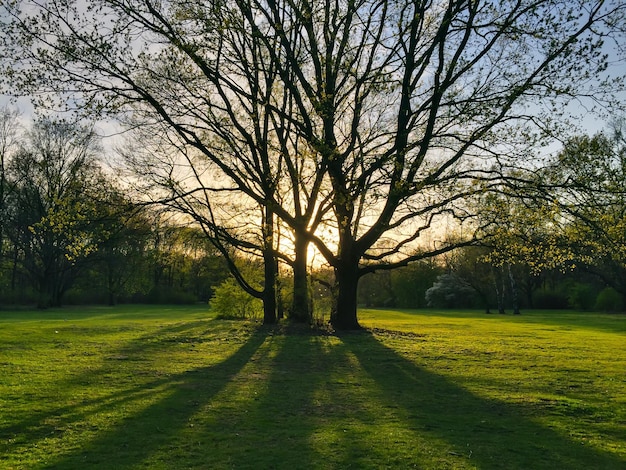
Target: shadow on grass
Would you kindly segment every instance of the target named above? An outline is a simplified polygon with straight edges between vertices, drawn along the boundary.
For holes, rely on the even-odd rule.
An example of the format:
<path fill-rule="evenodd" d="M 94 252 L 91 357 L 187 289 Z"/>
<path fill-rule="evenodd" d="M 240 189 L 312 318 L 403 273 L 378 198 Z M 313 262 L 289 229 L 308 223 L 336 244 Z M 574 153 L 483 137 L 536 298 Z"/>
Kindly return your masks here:
<path fill-rule="evenodd" d="M 56 416 L 70 429 L 75 422 L 79 427 L 88 421 L 88 414 L 103 413 L 128 407 L 128 411 L 120 422 L 107 426 L 107 430 L 85 429 L 93 434 L 93 438 L 73 451 L 48 460 L 40 467 L 57 469 L 74 468 L 108 468 L 125 469 L 136 468 L 153 455 L 175 449 L 176 442 L 191 424 L 193 416 L 227 386 L 235 375 L 245 367 L 266 339 L 267 331 L 260 329 L 253 332 L 234 353 L 221 362 L 211 366 L 192 369 L 179 374 L 164 375 L 153 380 L 140 380 L 135 385 L 97 399 L 82 401 L 77 406 L 68 406 L 25 417 L 17 427 L 23 429 L 33 429 L 32 433 L 21 436 L 34 444 L 52 431 L 41 425 Z M 126 345 L 121 352 L 128 354 L 140 348 L 159 347 L 148 343 L 150 338 L 145 336 Z M 172 333 L 181 334 L 187 329 L 181 325 L 173 325 L 170 332 L 167 328 L 156 331 L 161 339 Z M 105 371 L 93 371 L 92 377 L 80 377 L 85 380 L 105 376 Z M 149 404 L 144 408 L 137 408 L 137 402 L 143 400 Z M 156 392 L 164 398 L 155 400 L 150 396 Z M 192 328 L 202 325 L 194 322 L 187 327 Z"/>
<path fill-rule="evenodd" d="M 212 316 L 207 305 L 201 304 L 177 305 L 143 304 L 121 304 L 116 306 L 98 305 L 83 305 L 56 307 L 45 309 L 38 309 L 33 307 L 11 306 L 0 305 L 0 321 L 42 321 L 67 320 L 71 321 L 84 320 L 114 320 L 118 319 L 129 320 L 143 320 L 150 319 L 167 321 L 188 318 L 193 315 Z"/>
<path fill-rule="evenodd" d="M 533 421 L 519 406 L 475 395 L 445 377 L 417 366 L 369 333 L 346 334 L 337 337 L 261 328 L 236 336 L 238 343 L 227 346 L 234 352 L 220 363 L 205 367 L 190 368 L 181 373 L 147 378 L 112 388 L 112 392 L 78 404 L 27 414 L 12 431 L 24 430 L 21 437 L 31 446 L 55 432 L 54 425 L 43 424 L 56 415 L 65 427 L 89 426 L 89 414 L 120 416 L 119 408 L 129 409 L 104 429 L 85 429 L 89 436 L 78 440 L 73 448 L 65 445 L 66 453 L 53 455 L 38 468 L 114 468 L 122 470 L 141 467 L 178 468 L 407 468 L 410 464 L 422 468 L 453 468 L 453 465 L 433 466 L 418 445 L 432 451 L 442 449 L 447 455 L 443 462 L 484 469 L 624 469 L 626 463 L 615 456 L 589 448 Z M 192 322 L 166 327 L 122 345 L 118 352 L 128 360 L 175 351 L 185 339 L 198 340 L 209 338 L 216 331 L 210 322 Z M 402 436 L 383 442 L 386 417 L 398 422 L 394 430 L 404 431 Z M 106 365 L 80 380 L 107 380 L 110 364 Z M 235 326 L 219 322 L 225 335 Z M 217 341 L 210 348 L 222 346 Z"/>
<path fill-rule="evenodd" d="M 102 408 L 122 407 L 155 389 L 166 396 L 138 412 L 130 414 L 122 423 L 118 423 L 105 432 L 97 432 L 91 441 L 79 450 L 47 463 L 44 468 L 103 468 L 130 469 L 148 465 L 169 468 L 299 468 L 306 462 L 319 462 L 319 455 L 309 443 L 316 426 L 315 393 L 328 379 L 330 364 L 341 362 L 329 357 L 329 351 L 323 348 L 323 340 L 313 332 L 287 332 L 261 327 L 232 355 L 215 366 L 197 369 L 162 379 L 146 382 L 129 392 L 106 396 L 106 403 L 99 403 L 98 412 L 107 411 Z M 169 338 L 171 334 L 185 336 L 185 329 L 180 325 L 172 325 L 167 331 L 159 330 L 159 336 Z M 133 349 L 143 343 L 150 349 L 149 337 L 143 337 L 124 347 L 123 354 L 132 354 Z M 229 396 L 214 399 L 228 387 Z M 76 422 L 85 421 L 85 416 L 71 416 Z M 145 436 L 149 436 L 149 445 L 141 446 L 135 441 L 146 442 Z M 69 410 L 57 410 L 66 416 Z M 124 457 L 106 458 L 118 454 Z"/>
<path fill-rule="evenodd" d="M 369 332 L 341 335 L 342 342 L 357 358 L 362 367 L 377 383 L 382 397 L 386 400 L 385 406 L 401 409 L 406 421 L 405 425 L 417 432 L 448 443 L 454 449 L 448 452 L 456 456 L 463 456 L 469 464 L 481 469 L 621 469 L 626 468 L 626 462 L 618 457 L 586 446 L 539 424 L 523 414 L 522 409 L 513 404 L 477 396 L 441 375 L 423 369 L 385 345 Z"/>
<path fill-rule="evenodd" d="M 306 462 L 310 466 L 315 466 L 319 460 L 319 456 L 309 444 L 316 425 L 310 406 L 315 400 L 315 392 L 326 380 L 328 373 L 328 365 L 320 338 L 314 334 L 290 331 L 286 333 L 282 332 L 268 337 L 264 351 L 270 355 L 264 358 L 258 366 L 261 376 L 257 378 L 261 388 L 244 410 L 240 410 L 238 422 L 233 424 L 237 431 L 236 438 L 239 443 L 237 451 L 231 453 L 229 457 L 231 468 L 243 469 L 284 468 L 301 468 Z"/>
<path fill-rule="evenodd" d="M 334 336 L 328 336 L 321 332 L 296 330 L 274 337 L 268 348 L 275 353 L 264 369 L 269 372 L 265 380 L 266 388 L 249 412 L 249 426 L 255 428 L 264 427 L 265 438 L 258 439 L 249 446 L 243 446 L 232 458 L 233 468 L 242 469 L 277 468 L 281 469 L 308 468 L 314 469 L 345 468 L 388 468 L 388 449 L 372 444 L 373 427 L 380 423 L 376 408 L 370 401 L 369 389 L 361 383 L 362 372 L 349 349 Z M 250 429 L 250 435 L 254 435 L 254 429 Z"/>

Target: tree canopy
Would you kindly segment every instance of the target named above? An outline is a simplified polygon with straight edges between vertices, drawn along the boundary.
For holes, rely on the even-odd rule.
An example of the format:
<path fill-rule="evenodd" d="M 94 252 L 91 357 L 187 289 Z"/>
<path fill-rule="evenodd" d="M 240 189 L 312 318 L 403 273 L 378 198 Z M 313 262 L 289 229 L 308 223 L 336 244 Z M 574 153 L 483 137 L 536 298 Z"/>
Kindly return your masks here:
<path fill-rule="evenodd" d="M 607 75 L 607 49 L 621 44 L 626 6 L 620 1 L 589 0 L 425 1 L 364 0 L 343 2 L 246 0 L 226 2 L 126 0 L 46 1 L 29 0 L 3 4 L 2 45 L 5 77 L 17 91 L 62 99 L 68 107 L 120 119 L 129 124 L 156 129 L 185 152 L 175 162 L 169 183 L 178 199 L 190 202 L 198 193 L 212 196 L 227 189 L 262 210 L 262 253 L 268 273 L 281 249 L 273 237 L 275 226 L 285 224 L 301 247 L 312 243 L 335 272 L 335 301 L 330 320 L 338 328 L 358 328 L 356 308 L 358 279 L 371 271 L 394 268 L 471 243 L 476 226 L 467 223 L 475 217 L 472 200 L 521 178 L 542 164 L 530 151 L 555 131 L 570 100 L 591 94 L 600 103 L 621 84 Z M 451 220 L 464 224 L 465 236 L 450 244 L 429 244 L 422 241 Z M 211 228 L 224 227 L 225 221 L 205 218 L 207 206 L 198 208 Z"/>

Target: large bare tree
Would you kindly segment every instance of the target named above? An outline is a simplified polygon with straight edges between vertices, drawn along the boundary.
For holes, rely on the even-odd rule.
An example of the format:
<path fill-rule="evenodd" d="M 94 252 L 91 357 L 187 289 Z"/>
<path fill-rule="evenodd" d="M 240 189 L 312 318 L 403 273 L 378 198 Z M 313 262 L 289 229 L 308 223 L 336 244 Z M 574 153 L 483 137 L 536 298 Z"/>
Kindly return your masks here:
<path fill-rule="evenodd" d="M 609 81 L 607 55 L 622 43 L 625 4 L 618 0 L 388 1 L 247 0 L 217 1 L 88 0 L 81 2 L 31 0 L 4 4 L 3 56 L 12 58 L 4 74 L 21 92 L 60 93 L 71 106 L 165 126 L 180 142 L 201 154 L 240 194 L 266 210 L 265 223 L 275 216 L 292 229 L 299 248 L 312 242 L 334 269 L 336 298 L 330 321 L 338 328 L 357 328 L 356 290 L 359 278 L 370 271 L 397 267 L 471 242 L 472 232 L 455 244 L 424 244 L 421 240 L 451 220 L 464 221 L 473 216 L 468 200 L 504 183 L 505 175 L 520 175 L 541 163 L 527 159 L 527 149 L 555 130 L 569 102 L 585 95 L 602 102 L 604 92 L 621 84 Z"/>

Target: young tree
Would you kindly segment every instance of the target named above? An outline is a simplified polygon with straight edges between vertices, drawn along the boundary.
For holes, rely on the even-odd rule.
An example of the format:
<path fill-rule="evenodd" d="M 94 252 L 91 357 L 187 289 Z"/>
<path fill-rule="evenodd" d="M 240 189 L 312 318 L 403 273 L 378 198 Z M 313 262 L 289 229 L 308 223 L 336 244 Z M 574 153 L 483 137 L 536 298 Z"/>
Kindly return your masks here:
<path fill-rule="evenodd" d="M 523 150 L 552 127 L 567 100 L 586 93 L 602 100 L 602 88 L 589 87 L 607 70 L 603 42 L 618 39 L 626 5 L 616 0 L 509 0 L 497 2 L 465 0 L 396 2 L 385 0 L 362 0 L 346 2 L 244 0 L 232 2 L 121 0 L 87 0 L 85 9 L 67 1 L 6 3 L 3 30 L 5 57 L 17 58 L 5 74 L 23 91 L 72 91 L 72 103 L 97 112 L 132 113 L 145 121 L 162 123 L 183 143 L 194 148 L 226 176 L 234 188 L 266 210 L 265 225 L 278 216 L 305 245 L 312 242 L 334 269 L 336 297 L 330 320 L 336 328 L 358 328 L 356 305 L 358 279 L 369 272 L 397 267 L 451 250 L 469 241 L 426 249 L 415 249 L 422 236 L 450 218 L 465 220 L 473 215 L 467 201 L 501 184 L 508 166 L 523 167 L 529 163 Z M 298 212 L 295 198 L 284 198 L 284 174 L 295 175 L 308 208 Z M 310 173 L 288 172 L 302 155 L 311 155 Z M 331 210 L 334 220 L 320 223 Z"/>
<path fill-rule="evenodd" d="M 476 260 L 488 266 L 495 290 L 499 313 L 504 313 L 505 299 L 508 292 L 514 312 L 519 314 L 520 302 L 518 291 L 523 291 L 526 297 L 527 305 L 532 306 L 532 292 L 539 287 L 542 274 L 551 270 L 569 270 L 572 266 L 574 250 L 562 231 L 567 224 L 562 217 L 553 191 L 547 191 L 543 181 L 539 177 L 515 188 L 503 188 L 500 194 L 489 194 L 480 201 L 480 218 L 483 229 L 480 243 L 484 251 Z M 485 287 L 479 281 L 478 288 Z"/>

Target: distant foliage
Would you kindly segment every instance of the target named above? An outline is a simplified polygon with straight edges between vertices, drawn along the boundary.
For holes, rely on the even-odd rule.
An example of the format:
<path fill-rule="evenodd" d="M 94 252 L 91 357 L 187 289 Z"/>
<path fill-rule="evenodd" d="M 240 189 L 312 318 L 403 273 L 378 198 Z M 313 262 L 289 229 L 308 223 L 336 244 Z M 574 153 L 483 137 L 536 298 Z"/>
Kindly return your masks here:
<path fill-rule="evenodd" d="M 533 307 L 540 309 L 567 309 L 569 305 L 568 299 L 566 294 L 559 291 L 547 289 L 538 289 L 533 295 Z"/>
<path fill-rule="evenodd" d="M 600 311 L 609 312 L 618 312 L 624 310 L 624 301 L 623 296 L 614 289 L 609 286 L 600 292 L 596 300 L 595 309 Z"/>
<path fill-rule="evenodd" d="M 210 301 L 211 309 L 218 313 L 219 318 L 230 319 L 251 319 L 260 317 L 262 314 L 262 304 L 261 300 L 254 298 L 247 293 L 236 283 L 234 279 L 228 278 L 216 288 L 213 296 Z"/>
<path fill-rule="evenodd" d="M 587 311 L 593 309 L 596 302 L 597 292 L 592 285 L 579 283 L 575 283 L 570 287 L 568 296 L 569 304 L 573 309 Z"/>

